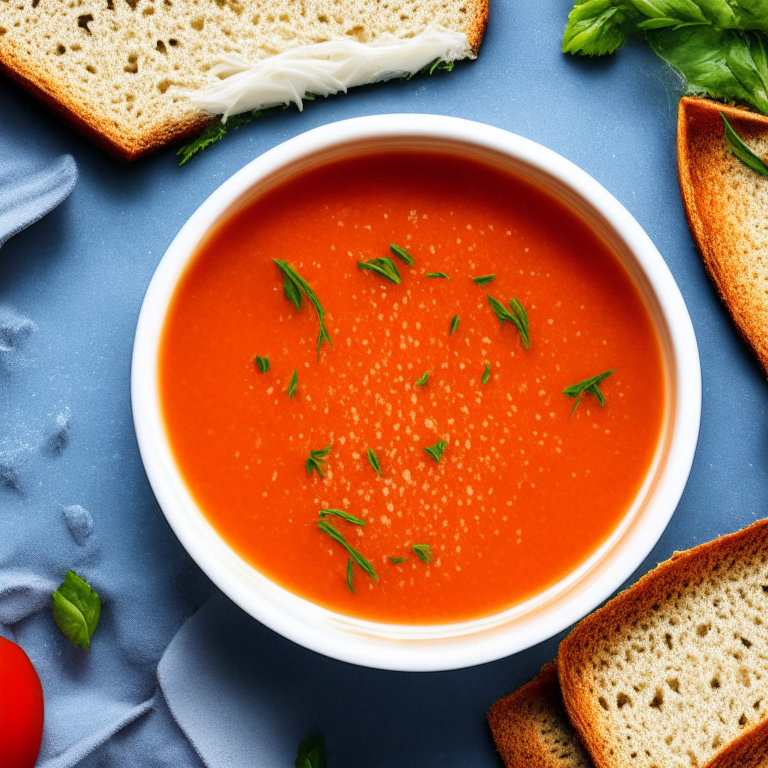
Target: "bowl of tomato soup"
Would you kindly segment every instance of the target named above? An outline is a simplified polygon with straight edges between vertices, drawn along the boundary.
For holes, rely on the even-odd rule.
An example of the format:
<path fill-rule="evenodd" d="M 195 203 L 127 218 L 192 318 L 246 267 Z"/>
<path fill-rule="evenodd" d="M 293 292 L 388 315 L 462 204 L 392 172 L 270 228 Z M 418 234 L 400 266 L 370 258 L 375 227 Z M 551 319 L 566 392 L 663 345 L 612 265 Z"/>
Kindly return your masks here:
<path fill-rule="evenodd" d="M 678 503 L 690 470 L 700 425 L 701 381 L 696 341 L 684 301 L 661 255 L 628 211 L 587 173 L 539 144 L 495 128 L 445 116 L 393 115 L 349 120 L 312 130 L 263 154 L 224 183 L 189 219 L 167 250 L 149 286 L 138 323 L 132 365 L 132 405 L 139 448 L 151 486 L 171 528 L 205 573 L 247 613 L 300 645 L 341 660 L 372 667 L 417 671 L 460 668 L 510 655 L 560 632 L 598 605 L 629 577 L 655 545 Z"/>

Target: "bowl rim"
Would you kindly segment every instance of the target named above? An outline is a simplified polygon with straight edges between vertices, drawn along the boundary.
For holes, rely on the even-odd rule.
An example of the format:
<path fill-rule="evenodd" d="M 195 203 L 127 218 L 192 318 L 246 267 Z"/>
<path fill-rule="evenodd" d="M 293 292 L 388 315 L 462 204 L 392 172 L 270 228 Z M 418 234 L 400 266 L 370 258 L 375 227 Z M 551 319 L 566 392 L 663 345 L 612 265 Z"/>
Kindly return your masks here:
<path fill-rule="evenodd" d="M 335 659 L 369 667 L 403 671 L 437 671 L 467 667 L 509 656 L 556 635 L 595 608 L 631 577 L 660 538 L 678 504 L 691 470 L 698 437 L 701 411 L 701 370 L 694 330 L 681 293 L 665 261 L 637 221 L 616 198 L 585 171 L 548 148 L 510 132 L 473 121 L 439 115 L 393 114 L 354 118 L 321 126 L 281 143 L 250 162 L 218 187 L 187 220 L 164 254 L 147 289 L 137 324 L 131 367 L 131 402 L 138 447 L 151 488 L 169 525 L 185 549 L 214 583 L 245 612 L 293 642 Z M 162 421 L 157 372 L 158 347 L 166 312 L 177 283 L 200 243 L 217 223 L 259 193 L 259 184 L 276 185 L 281 177 L 301 166 L 328 162 L 329 153 L 340 153 L 355 145 L 405 141 L 426 142 L 500 156 L 530 171 L 531 177 L 548 180 L 607 223 L 616 238 L 622 242 L 663 317 L 674 382 L 668 384 L 668 397 L 674 396 L 674 413 L 668 416 L 669 432 L 661 441 L 645 490 L 652 513 L 626 520 L 589 559 L 553 587 L 529 601 L 494 616 L 453 624 L 414 627 L 384 624 L 349 618 L 312 603 L 271 582 L 233 552 L 197 509 L 176 467 Z"/>

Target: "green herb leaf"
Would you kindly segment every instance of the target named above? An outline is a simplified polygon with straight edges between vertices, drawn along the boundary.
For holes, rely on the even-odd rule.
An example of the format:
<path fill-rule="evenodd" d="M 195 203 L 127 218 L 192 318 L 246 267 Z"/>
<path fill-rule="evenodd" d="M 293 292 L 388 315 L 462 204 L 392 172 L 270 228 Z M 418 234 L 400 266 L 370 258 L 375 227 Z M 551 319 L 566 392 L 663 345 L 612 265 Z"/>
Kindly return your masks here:
<path fill-rule="evenodd" d="M 415 381 L 415 386 L 422 387 L 426 384 L 428 379 L 430 375 L 429 371 L 423 374 Z"/>
<path fill-rule="evenodd" d="M 305 464 L 305 467 L 308 475 L 311 475 L 313 470 L 319 474 L 321 478 L 325 478 L 322 469 L 326 459 L 332 447 L 331 443 L 327 448 L 318 450 L 311 450 L 308 458 Z"/>
<path fill-rule="evenodd" d="M 301 292 L 307 295 L 316 310 L 320 328 L 317 343 L 317 354 L 319 359 L 322 341 L 325 340 L 332 346 L 331 340 L 324 323 L 325 311 L 315 293 L 309 285 L 285 260 L 272 259 L 284 275 L 284 291 L 287 298 L 300 310 L 301 306 Z"/>
<path fill-rule="evenodd" d="M 324 520 L 318 521 L 318 527 L 346 550 L 353 562 L 359 566 L 364 572 L 376 581 L 378 581 L 378 577 L 372 564 L 348 543 L 342 534 L 331 524 Z"/>
<path fill-rule="evenodd" d="M 411 547 L 416 554 L 424 563 L 428 564 L 431 560 L 433 555 L 432 550 L 430 545 L 426 544 L 415 544 Z"/>
<path fill-rule="evenodd" d="M 446 441 L 441 440 L 433 446 L 424 448 L 424 451 L 428 453 L 432 457 L 437 464 L 440 460 L 447 445 Z"/>
<path fill-rule="evenodd" d="M 588 393 L 596 397 L 603 407 L 605 404 L 605 399 L 599 387 L 602 381 L 614 372 L 614 368 L 598 375 L 584 380 L 563 390 L 563 394 L 570 398 L 578 398 L 571 411 L 571 416 L 584 395 Z"/>
<path fill-rule="evenodd" d="M 719 112 L 725 126 L 725 134 L 728 145 L 732 153 L 745 165 L 762 176 L 768 176 L 768 167 L 744 142 L 731 125 L 724 114 Z"/>
<path fill-rule="evenodd" d="M 429 75 L 434 74 L 435 71 L 444 71 L 449 72 L 453 70 L 456 61 L 445 61 L 442 59 L 438 58 L 430 65 L 429 65 L 423 69 L 428 69 Z"/>
<path fill-rule="evenodd" d="M 607 0 L 587 0 L 576 4 L 569 15 L 563 39 L 562 50 L 566 53 L 595 56 L 613 52 L 625 44 L 629 34 L 636 31 L 637 25 L 644 17 L 636 11 L 630 2 Z"/>
<path fill-rule="evenodd" d="M 270 363 L 267 357 L 261 357 L 257 355 L 254 357 L 254 361 L 260 373 L 264 374 L 270 370 Z"/>
<path fill-rule="evenodd" d="M 362 269 L 371 271 L 379 275 L 396 284 L 401 284 L 401 279 L 398 270 L 392 261 L 388 257 L 371 259 L 365 262 L 357 262 L 358 266 Z"/>
<path fill-rule="evenodd" d="M 317 734 L 300 743 L 298 750 L 298 754 L 295 763 L 295 768 L 327 768 L 326 750 L 322 734 Z"/>
<path fill-rule="evenodd" d="M 287 388 L 285 391 L 288 395 L 290 399 L 293 399 L 297 389 L 297 369 L 294 369 L 293 373 L 290 380 Z"/>
<path fill-rule="evenodd" d="M 486 384 L 490 381 L 491 375 L 491 367 L 490 363 L 486 363 L 486 366 L 481 378 L 481 383 Z"/>
<path fill-rule="evenodd" d="M 399 564 L 407 561 L 407 558 L 403 557 L 397 557 L 391 556 L 389 559 L 392 564 Z"/>
<path fill-rule="evenodd" d="M 350 523 L 364 527 L 366 524 L 365 520 L 342 510 L 336 509 L 322 509 L 319 511 L 319 515 L 322 519 L 327 516 L 336 516 Z"/>
<path fill-rule="evenodd" d="M 414 261 L 410 254 L 406 250 L 399 246 L 394 244 L 390 243 L 390 249 L 392 253 L 406 263 L 409 267 L 413 267 Z"/>
<path fill-rule="evenodd" d="M 91 638 L 99 621 L 101 609 L 101 602 L 97 593 L 80 577 L 73 570 L 68 570 L 64 581 L 53 594 L 52 599 L 54 620 L 65 637 L 74 644 L 88 651 Z"/>
<path fill-rule="evenodd" d="M 517 298 L 510 299 L 510 311 L 500 302 L 492 296 L 486 295 L 492 309 L 500 320 L 503 328 L 504 322 L 511 322 L 517 329 L 520 335 L 522 346 L 526 349 L 530 348 L 529 328 L 529 324 L 527 315 L 522 305 Z"/>
<path fill-rule="evenodd" d="M 372 449 L 367 449 L 367 455 L 368 461 L 371 466 L 377 474 L 381 476 L 382 474 L 377 456 Z"/>
<path fill-rule="evenodd" d="M 490 282 L 496 278 L 496 274 L 491 274 L 489 275 L 485 275 L 471 278 L 476 284 L 480 285 L 484 285 Z"/>
<path fill-rule="evenodd" d="M 442 278 L 450 280 L 450 277 L 446 274 L 442 272 L 430 272 L 425 274 L 426 277 L 431 278 Z"/>
<path fill-rule="evenodd" d="M 449 331 L 449 336 L 452 336 L 453 334 L 458 328 L 460 324 L 460 320 L 458 315 L 455 315 L 451 320 Z"/>
<path fill-rule="evenodd" d="M 257 109 L 228 117 L 226 123 L 222 122 L 221 116 L 217 116 L 193 141 L 177 150 L 176 155 L 181 157 L 180 166 L 185 164 L 193 156 L 207 147 L 223 138 L 227 133 L 238 128 L 242 125 L 251 122 L 254 118 L 262 115 L 262 111 Z"/>
<path fill-rule="evenodd" d="M 351 559 L 348 559 L 347 571 L 346 580 L 347 587 L 350 592 L 354 594 L 353 583 L 352 585 L 353 579 L 353 574 L 352 563 Z"/>

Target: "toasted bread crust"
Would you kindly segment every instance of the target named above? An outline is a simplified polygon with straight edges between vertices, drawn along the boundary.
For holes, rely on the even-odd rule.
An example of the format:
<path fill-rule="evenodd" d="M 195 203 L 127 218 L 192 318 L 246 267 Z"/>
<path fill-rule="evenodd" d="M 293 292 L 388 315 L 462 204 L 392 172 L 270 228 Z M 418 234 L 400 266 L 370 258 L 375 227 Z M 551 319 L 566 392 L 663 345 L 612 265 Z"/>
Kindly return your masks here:
<path fill-rule="evenodd" d="M 487 714 L 489 724 L 497 749 L 507 768 L 587 768 L 592 765 L 571 728 L 564 713 L 555 663 L 550 662 L 544 666 L 534 679 L 510 695 L 495 702 Z"/>
<path fill-rule="evenodd" d="M 162 119 L 150 124 L 140 132 L 132 133 L 87 102 L 70 96 L 65 83 L 58 80 L 55 70 L 36 62 L 12 41 L 6 30 L 0 26 L 0 71 L 27 90 L 58 116 L 78 131 L 121 160 L 132 161 L 144 156 L 165 145 L 187 139 L 200 131 L 213 120 L 212 115 L 190 105 L 179 112 L 180 116 L 173 119 Z M 488 21 L 488 0 L 468 0 L 465 33 L 472 49 L 477 55 Z"/>
<path fill-rule="evenodd" d="M 697 585 L 714 572 L 728 570 L 728 563 L 738 559 L 742 552 L 762 552 L 768 557 L 768 520 L 762 520 L 745 529 L 675 555 L 644 576 L 633 586 L 610 601 L 600 610 L 584 619 L 560 645 L 557 661 L 558 675 L 567 714 L 597 768 L 624 768 L 631 763 L 620 758 L 617 747 L 623 737 L 598 726 L 603 715 L 587 678 L 595 667 L 590 655 L 598 648 L 619 647 L 628 628 L 638 626 L 680 598 L 680 592 L 690 584 Z M 704 768 L 723 768 L 727 765 L 754 768 L 762 767 L 766 751 L 762 745 L 768 732 L 765 720 L 743 730 L 741 736 L 710 757 Z M 726 758 L 740 755 L 740 761 L 728 763 Z"/>
<path fill-rule="evenodd" d="M 723 124 L 718 113 L 723 112 L 740 135 L 747 139 L 768 139 L 768 117 L 703 99 L 683 98 L 679 104 L 677 141 L 679 182 L 689 227 L 706 268 L 741 335 L 752 348 L 764 370 L 768 374 L 768 296 L 762 284 L 768 279 L 768 258 L 764 265 L 759 257 L 751 254 L 765 247 L 764 236 L 758 232 L 768 211 L 762 211 L 762 217 L 748 207 L 750 199 L 754 200 L 754 185 L 768 183 L 752 171 L 741 167 L 725 146 Z"/>

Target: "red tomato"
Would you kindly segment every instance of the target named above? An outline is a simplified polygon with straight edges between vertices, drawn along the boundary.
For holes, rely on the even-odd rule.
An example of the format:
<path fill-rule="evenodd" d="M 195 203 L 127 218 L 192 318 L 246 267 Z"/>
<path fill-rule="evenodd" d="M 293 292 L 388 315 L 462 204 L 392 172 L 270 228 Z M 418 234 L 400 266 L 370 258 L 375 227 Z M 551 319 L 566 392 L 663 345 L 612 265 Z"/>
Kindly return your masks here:
<path fill-rule="evenodd" d="M 39 752 L 42 734 L 44 711 L 42 687 L 38 676 L 26 653 L 17 644 L 0 637 L 0 768 L 33 768 Z"/>

